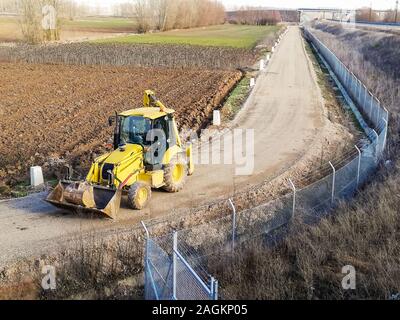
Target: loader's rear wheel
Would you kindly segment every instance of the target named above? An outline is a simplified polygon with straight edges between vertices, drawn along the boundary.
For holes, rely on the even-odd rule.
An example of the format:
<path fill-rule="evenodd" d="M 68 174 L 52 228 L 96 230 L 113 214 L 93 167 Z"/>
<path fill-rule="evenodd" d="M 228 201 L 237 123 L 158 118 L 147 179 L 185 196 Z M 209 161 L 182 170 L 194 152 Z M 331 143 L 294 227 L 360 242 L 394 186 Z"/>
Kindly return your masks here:
<path fill-rule="evenodd" d="M 164 172 L 164 189 L 169 192 L 177 192 L 183 189 L 186 181 L 187 171 L 187 165 L 186 161 L 183 157 L 177 156 L 165 167 Z"/>
<path fill-rule="evenodd" d="M 151 189 L 149 185 L 143 183 L 137 182 L 131 186 L 128 195 L 128 200 L 129 204 L 133 209 L 138 210 L 145 208 L 149 201 L 151 197 Z"/>

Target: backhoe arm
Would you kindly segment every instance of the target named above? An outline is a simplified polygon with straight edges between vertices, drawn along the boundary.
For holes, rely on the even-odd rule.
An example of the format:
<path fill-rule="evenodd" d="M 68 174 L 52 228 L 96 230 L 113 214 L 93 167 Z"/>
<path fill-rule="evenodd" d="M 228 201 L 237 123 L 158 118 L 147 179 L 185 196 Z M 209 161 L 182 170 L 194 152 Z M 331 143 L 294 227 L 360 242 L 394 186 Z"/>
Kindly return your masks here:
<path fill-rule="evenodd" d="M 163 103 L 157 99 L 154 92 L 151 90 L 146 90 L 145 92 L 143 101 L 144 107 L 148 108 L 149 107 L 157 107 L 159 108 L 161 112 L 166 112 L 166 108 L 167 109 Z"/>

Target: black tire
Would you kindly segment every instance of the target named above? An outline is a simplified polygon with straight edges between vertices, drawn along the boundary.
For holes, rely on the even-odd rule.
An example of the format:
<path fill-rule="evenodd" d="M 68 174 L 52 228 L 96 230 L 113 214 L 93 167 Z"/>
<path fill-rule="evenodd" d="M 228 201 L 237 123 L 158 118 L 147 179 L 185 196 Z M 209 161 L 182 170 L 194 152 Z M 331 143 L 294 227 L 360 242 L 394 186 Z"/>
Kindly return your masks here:
<path fill-rule="evenodd" d="M 146 206 L 149 202 L 151 197 L 151 187 L 145 183 L 137 182 L 131 186 L 128 193 L 128 201 L 129 205 L 132 209 L 139 210 L 140 210 L 146 207 Z"/>
<path fill-rule="evenodd" d="M 187 172 L 188 172 L 186 159 L 182 156 L 178 155 L 179 156 L 174 157 L 169 164 L 165 166 L 164 171 L 164 185 L 163 189 L 169 192 L 173 193 L 178 192 L 183 189 L 186 182 Z M 179 176 L 178 178 L 176 170 L 180 171 L 179 172 Z M 179 167 L 179 169 L 176 168 Z"/>

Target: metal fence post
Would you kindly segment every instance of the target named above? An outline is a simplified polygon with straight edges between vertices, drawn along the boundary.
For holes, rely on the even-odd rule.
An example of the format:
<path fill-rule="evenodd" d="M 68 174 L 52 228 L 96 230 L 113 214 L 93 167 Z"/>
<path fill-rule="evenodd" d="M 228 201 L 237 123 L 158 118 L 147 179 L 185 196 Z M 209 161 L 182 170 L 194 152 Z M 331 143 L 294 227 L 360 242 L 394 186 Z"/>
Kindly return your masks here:
<path fill-rule="evenodd" d="M 218 300 L 218 281 L 213 277 L 211 277 L 210 282 L 210 300 Z"/>
<path fill-rule="evenodd" d="M 292 188 L 293 192 L 293 199 L 292 212 L 292 216 L 293 218 L 295 214 L 296 200 L 296 188 L 294 184 L 290 178 L 288 180 Z"/>
<path fill-rule="evenodd" d="M 362 105 L 364 113 L 366 114 L 367 113 L 365 108 L 366 106 L 367 90 L 366 86 L 364 85 L 366 84 L 363 84 L 364 90 L 364 100 Z"/>
<path fill-rule="evenodd" d="M 386 121 L 389 121 L 389 111 L 384 107 L 382 108 L 385 110 L 386 114 Z"/>
<path fill-rule="evenodd" d="M 359 157 L 358 161 L 357 176 L 357 189 L 359 186 L 360 176 L 361 160 L 362 155 L 361 151 L 357 146 L 356 144 L 355 146 L 356 150 L 358 151 Z"/>
<path fill-rule="evenodd" d="M 352 76 L 351 81 L 351 86 L 350 86 L 353 99 L 356 97 L 355 91 L 356 93 L 355 86 L 355 76 L 353 72 L 351 72 Z"/>
<path fill-rule="evenodd" d="M 150 237 L 148 229 L 143 221 L 141 221 L 141 223 L 145 231 L 146 235 L 145 257 L 145 297 L 147 297 L 147 291 L 149 290 L 148 285 L 147 277 L 151 278 L 150 279 L 151 284 L 156 300 L 159 300 L 159 295 L 154 280 L 150 266 L 148 254 L 150 245 Z"/>
<path fill-rule="evenodd" d="M 385 122 L 385 127 L 384 140 L 382 146 L 382 153 L 386 147 L 387 140 L 388 126 L 388 122 L 387 120 L 383 118 L 384 124 Z"/>
<path fill-rule="evenodd" d="M 369 120 L 372 122 L 373 122 L 372 117 L 373 119 L 372 115 L 373 107 L 373 102 L 374 98 L 373 94 L 369 91 L 368 92 L 370 96 L 370 111 L 369 118 L 370 116 Z"/>
<path fill-rule="evenodd" d="M 372 130 L 376 137 L 375 146 L 375 159 L 376 163 L 378 161 L 379 145 L 379 136 L 375 129 Z"/>
<path fill-rule="evenodd" d="M 379 99 L 377 98 L 375 98 L 378 104 L 378 106 L 376 114 L 376 125 L 379 126 L 380 112 L 381 108 L 381 104 Z"/>
<path fill-rule="evenodd" d="M 178 244 L 177 235 L 178 235 L 176 231 L 173 234 L 173 296 L 173 300 L 177 300 L 177 294 L 176 296 L 177 289 L 176 285 L 177 281 L 177 255 L 178 247 L 177 242 Z"/>
<path fill-rule="evenodd" d="M 334 203 L 335 195 L 335 184 L 336 174 L 336 170 L 332 163 L 329 160 L 329 163 L 333 170 L 333 174 L 332 187 L 332 194 L 331 201 L 332 205 Z"/>
<path fill-rule="evenodd" d="M 214 295 L 213 299 L 216 300 L 218 300 L 218 280 L 214 280 Z"/>
<path fill-rule="evenodd" d="M 147 280 L 149 275 L 147 274 L 150 272 L 149 267 L 148 259 L 149 241 L 149 233 L 147 228 L 144 222 L 142 220 L 141 223 L 145 231 L 146 237 L 144 257 L 145 275 L 145 299 L 148 295 L 147 296 L 146 292 L 148 289 L 148 282 Z"/>
<path fill-rule="evenodd" d="M 235 245 L 236 229 L 236 209 L 231 199 L 228 199 L 229 203 L 232 209 L 232 216 L 233 214 L 232 221 L 232 252 L 234 252 Z"/>

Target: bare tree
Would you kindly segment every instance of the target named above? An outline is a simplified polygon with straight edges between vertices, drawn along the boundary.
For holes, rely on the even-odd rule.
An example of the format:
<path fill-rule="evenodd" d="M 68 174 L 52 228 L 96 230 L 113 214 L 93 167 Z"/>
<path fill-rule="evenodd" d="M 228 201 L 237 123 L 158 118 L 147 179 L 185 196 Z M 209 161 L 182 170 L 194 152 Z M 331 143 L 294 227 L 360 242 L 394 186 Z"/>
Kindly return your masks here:
<path fill-rule="evenodd" d="M 59 13 L 62 7 L 62 0 L 19 0 L 18 4 L 19 22 L 24 40 L 29 43 L 38 43 L 44 41 L 60 40 L 61 20 L 59 17 Z"/>
<path fill-rule="evenodd" d="M 149 11 L 148 1 L 144 0 L 135 0 L 134 5 L 134 9 L 136 17 L 137 29 L 138 32 L 141 33 L 147 32 L 150 28 L 148 17 Z"/>
<path fill-rule="evenodd" d="M 145 32 L 151 29 L 163 31 L 178 28 L 189 28 L 223 23 L 225 19 L 225 8 L 219 1 L 211 0 L 134 0 L 134 9 L 138 32 Z"/>
<path fill-rule="evenodd" d="M 368 7 L 364 7 L 362 8 L 357 10 L 356 15 L 356 20 L 359 21 L 368 21 L 370 22 L 379 21 L 379 16 L 376 12 L 372 10 L 373 9 Z"/>
<path fill-rule="evenodd" d="M 241 24 L 260 25 L 274 25 L 282 21 L 281 15 L 279 10 L 269 10 L 261 8 L 251 7 L 241 7 L 231 18 L 231 20 Z"/>
<path fill-rule="evenodd" d="M 14 0 L 0 0 L 0 12 L 7 13 L 17 13 L 18 9 L 18 1 Z"/>
<path fill-rule="evenodd" d="M 42 41 L 41 17 L 40 10 L 40 0 L 20 0 L 19 5 L 19 11 L 20 17 L 19 22 L 24 40 L 29 43 L 37 43 Z"/>

